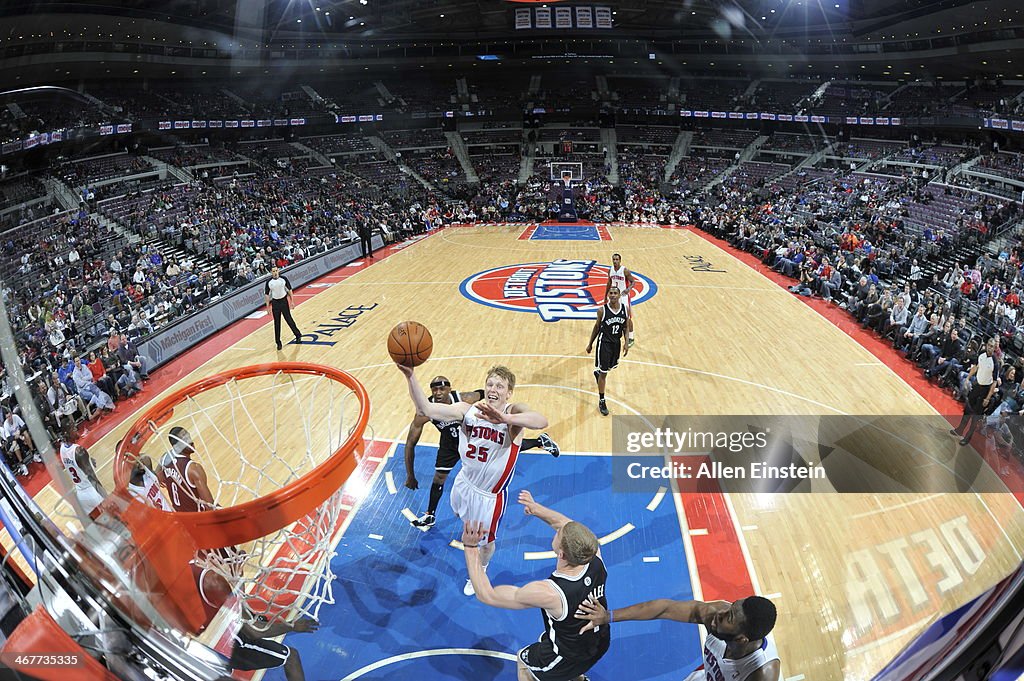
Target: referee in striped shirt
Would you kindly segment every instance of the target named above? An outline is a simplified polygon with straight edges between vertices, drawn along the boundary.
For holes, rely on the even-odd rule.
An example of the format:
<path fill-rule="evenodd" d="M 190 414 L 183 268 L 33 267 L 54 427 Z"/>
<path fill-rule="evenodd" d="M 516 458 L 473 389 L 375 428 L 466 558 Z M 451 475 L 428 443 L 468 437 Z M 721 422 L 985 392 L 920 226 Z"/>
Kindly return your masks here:
<path fill-rule="evenodd" d="M 961 436 L 960 445 L 967 446 L 979 424 L 983 421 L 991 400 L 999 385 L 999 363 L 996 358 L 998 343 L 997 337 L 992 337 L 987 342 L 985 348 L 971 368 L 966 379 L 971 387 L 966 397 L 963 417 L 959 425 L 950 431 L 952 435 Z"/>
<path fill-rule="evenodd" d="M 293 292 L 292 287 L 287 277 L 281 276 L 279 268 L 275 267 L 271 270 L 271 277 L 267 282 L 265 288 L 265 298 L 268 309 L 273 314 L 276 346 L 278 351 L 282 350 L 281 333 L 281 318 L 283 317 L 294 334 L 296 343 L 301 343 L 301 334 L 291 315 L 290 305 Z"/>

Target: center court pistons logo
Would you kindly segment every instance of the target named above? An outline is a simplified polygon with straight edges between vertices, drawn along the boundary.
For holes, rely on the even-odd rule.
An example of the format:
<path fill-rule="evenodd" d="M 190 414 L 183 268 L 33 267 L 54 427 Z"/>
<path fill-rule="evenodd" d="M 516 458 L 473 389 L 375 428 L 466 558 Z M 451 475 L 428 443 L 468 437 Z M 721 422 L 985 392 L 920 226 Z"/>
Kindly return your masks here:
<path fill-rule="evenodd" d="M 554 322 L 566 319 L 583 320 L 597 318 L 597 309 L 603 303 L 609 268 L 592 260 L 569 260 L 562 259 L 549 262 L 508 265 L 480 272 L 465 279 L 460 286 L 460 291 L 466 298 L 488 306 L 512 311 L 537 313 L 545 322 Z M 653 281 L 634 271 L 630 271 L 636 281 L 629 296 L 632 306 L 644 302 L 656 294 L 657 286 Z"/>

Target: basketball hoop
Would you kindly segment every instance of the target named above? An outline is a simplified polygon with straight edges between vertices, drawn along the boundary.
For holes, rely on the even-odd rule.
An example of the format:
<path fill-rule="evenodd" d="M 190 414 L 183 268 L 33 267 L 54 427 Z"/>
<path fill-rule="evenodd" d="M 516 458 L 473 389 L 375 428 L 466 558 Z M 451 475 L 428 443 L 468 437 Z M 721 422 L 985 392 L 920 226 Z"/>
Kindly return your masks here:
<path fill-rule="evenodd" d="M 266 629 L 272 622 L 303 614 L 315 618 L 322 603 L 333 603 L 331 560 L 342 507 L 342 488 L 355 468 L 369 414 L 369 400 L 365 389 L 351 374 L 331 367 L 298 362 L 277 362 L 225 371 L 180 389 L 150 406 L 129 429 L 115 455 L 115 491 L 128 507 L 118 517 L 129 529 L 135 546 L 164 588 L 160 593 L 174 603 L 162 611 L 194 632 L 199 627 L 199 589 L 183 589 L 181 574 L 206 569 L 223 577 L 247 606 L 253 627 Z M 125 492 L 136 461 L 145 453 L 152 459 L 154 472 L 171 463 L 182 448 L 204 470 L 216 506 L 210 510 L 166 512 L 143 503 Z M 193 499 L 169 499 L 176 508 L 206 505 Z M 192 446 L 177 446 L 179 429 L 185 428 Z M 168 485 L 163 491 L 180 493 L 180 486 Z M 192 541 L 180 542 L 181 533 Z"/>

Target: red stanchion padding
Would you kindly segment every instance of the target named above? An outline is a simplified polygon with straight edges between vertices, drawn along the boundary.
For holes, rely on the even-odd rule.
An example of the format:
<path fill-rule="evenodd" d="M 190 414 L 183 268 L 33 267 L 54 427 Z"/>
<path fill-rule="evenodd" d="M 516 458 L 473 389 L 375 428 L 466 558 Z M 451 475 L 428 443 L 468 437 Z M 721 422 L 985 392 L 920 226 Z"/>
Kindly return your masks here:
<path fill-rule="evenodd" d="M 41 605 L 31 615 L 21 622 L 3 646 L 2 660 L 5 665 L 32 678 L 42 681 L 67 681 L 71 679 L 88 679 L 92 681 L 119 681 L 116 677 L 99 662 L 84 651 L 53 619 Z"/>

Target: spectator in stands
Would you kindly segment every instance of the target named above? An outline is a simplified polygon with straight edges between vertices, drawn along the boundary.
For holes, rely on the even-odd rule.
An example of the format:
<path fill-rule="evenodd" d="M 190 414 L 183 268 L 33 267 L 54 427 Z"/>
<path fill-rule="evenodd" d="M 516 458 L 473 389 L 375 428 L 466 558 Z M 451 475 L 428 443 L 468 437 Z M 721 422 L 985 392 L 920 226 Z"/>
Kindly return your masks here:
<path fill-rule="evenodd" d="M 119 397 L 117 386 L 112 376 L 108 375 L 105 366 L 95 351 L 90 351 L 88 355 L 88 360 L 87 365 L 97 388 L 113 397 Z"/>
<path fill-rule="evenodd" d="M 140 379 L 144 381 L 150 380 L 150 359 L 139 352 L 137 347 L 126 334 L 122 334 L 117 340 L 117 353 L 125 367 L 125 371 L 131 371 Z M 132 382 L 138 383 L 133 377 Z"/>
<path fill-rule="evenodd" d="M 109 376 L 113 378 L 120 394 L 124 397 L 131 397 L 141 391 L 142 385 L 140 376 L 132 367 L 125 365 L 116 351 L 112 351 L 105 345 L 100 348 L 100 360 L 103 364 Z"/>
<path fill-rule="evenodd" d="M 873 314 L 877 314 L 881 301 L 881 296 L 875 283 L 869 284 L 866 277 L 862 277 L 860 285 L 854 294 L 855 297 L 850 305 L 849 309 L 862 325 L 869 325 L 874 326 L 868 318 Z"/>
<path fill-rule="evenodd" d="M 930 315 L 928 326 L 925 332 L 915 337 L 911 342 L 907 350 L 907 358 L 913 361 L 917 361 L 920 358 L 921 350 L 925 344 L 934 344 L 940 341 L 943 337 L 952 327 L 952 322 L 948 321 L 944 326 L 940 313 L 934 312 Z"/>
<path fill-rule="evenodd" d="M 846 301 L 846 308 L 849 313 L 858 318 L 862 317 L 864 313 L 864 306 L 869 294 L 875 289 L 875 284 L 869 280 L 866 274 L 862 274 L 853 289 Z M 857 272 L 852 267 L 850 272 Z"/>
<path fill-rule="evenodd" d="M 914 289 L 919 291 L 922 289 L 923 273 L 921 268 L 918 263 L 916 257 L 911 263 L 908 277 L 911 285 Z"/>
<path fill-rule="evenodd" d="M 52 373 L 47 378 L 45 389 L 45 394 L 50 411 L 58 425 L 63 424 L 65 419 L 73 419 L 75 414 L 81 411 L 84 419 L 85 415 L 85 406 L 79 396 L 69 391 L 65 385 Z"/>
<path fill-rule="evenodd" d="M 898 296 L 895 300 L 887 322 L 882 327 L 880 332 L 883 337 L 897 334 L 899 330 L 907 324 L 908 318 L 908 309 L 902 296 Z"/>
<path fill-rule="evenodd" d="M 939 365 L 945 365 L 949 358 L 958 356 L 961 349 L 961 343 L 958 331 L 952 321 L 947 321 L 941 335 L 932 342 L 923 345 L 920 353 L 919 364 L 925 368 L 925 376 L 930 379 L 944 370 Z"/>
<path fill-rule="evenodd" d="M 874 302 L 867 305 L 864 318 L 862 325 L 875 331 L 882 334 L 890 320 L 890 314 L 893 307 L 893 298 L 890 292 L 886 291 L 883 295 Z"/>
<path fill-rule="evenodd" d="M 895 332 L 894 348 L 897 350 L 909 350 L 909 346 L 920 336 L 924 334 L 927 330 L 929 321 L 926 315 L 926 308 L 923 304 L 918 306 L 914 315 L 909 322 L 898 328 Z"/>
<path fill-rule="evenodd" d="M 111 396 L 97 387 L 88 366 L 83 363 L 81 357 L 75 355 L 74 362 L 74 368 L 71 373 L 77 392 L 94 407 L 110 411 L 114 411 L 114 402 Z"/>
<path fill-rule="evenodd" d="M 31 436 L 23 419 L 12 410 L 8 410 L 2 426 L 3 434 L 8 443 L 19 451 L 19 458 L 23 463 L 29 460 L 41 462 L 40 454 L 35 450 Z"/>
<path fill-rule="evenodd" d="M 55 349 L 60 349 L 63 345 L 66 339 L 60 327 L 61 325 L 56 322 L 51 322 L 46 325 L 47 335 L 47 339 L 52 347 Z"/>
<path fill-rule="evenodd" d="M 19 477 L 26 476 L 28 472 L 27 464 L 30 460 L 27 454 L 23 451 L 21 446 L 16 440 L 12 440 L 7 438 L 3 428 L 0 428 L 0 450 L 6 463 L 14 474 Z"/>
<path fill-rule="evenodd" d="M 820 293 L 824 300 L 829 302 L 833 302 L 833 296 L 842 291 L 843 287 L 843 275 L 838 266 L 831 268 L 830 278 L 821 281 Z"/>

